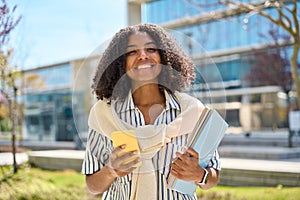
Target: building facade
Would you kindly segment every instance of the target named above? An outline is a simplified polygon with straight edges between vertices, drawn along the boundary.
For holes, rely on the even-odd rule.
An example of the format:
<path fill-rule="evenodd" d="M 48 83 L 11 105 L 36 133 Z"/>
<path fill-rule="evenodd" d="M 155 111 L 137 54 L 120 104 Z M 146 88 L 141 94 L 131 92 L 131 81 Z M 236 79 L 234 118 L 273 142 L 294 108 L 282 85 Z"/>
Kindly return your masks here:
<path fill-rule="evenodd" d="M 270 30 L 275 29 L 281 34 L 287 34 L 281 29 L 276 27 L 265 18 L 253 12 L 249 13 L 237 12 L 234 7 L 227 7 L 218 3 L 218 1 L 198 0 L 128 0 L 128 14 L 129 12 L 128 24 L 145 23 L 154 23 L 162 26 L 171 32 L 176 32 L 175 38 L 185 50 L 195 61 L 197 78 L 191 91 L 194 96 L 222 112 L 226 119 L 232 127 L 239 127 L 239 131 L 248 132 L 256 129 L 271 128 L 282 128 L 287 126 L 287 101 L 288 97 L 280 86 L 270 85 L 265 85 L 258 87 L 251 87 L 245 78 L 251 71 L 251 62 L 248 61 L 255 56 L 254 52 L 267 52 L 271 50 L 269 44 L 275 41 L 270 36 Z M 276 16 L 276 10 L 269 8 L 265 10 L 272 15 Z M 261 4 L 265 1 L 257 1 L 256 4 Z M 292 44 L 289 42 L 282 46 Z M 203 79 L 203 74 L 208 77 Z M 250 2 L 246 0 L 243 2 Z"/>
<path fill-rule="evenodd" d="M 82 59 L 74 60 L 57 64 L 35 68 L 23 71 L 24 81 L 24 114 L 25 122 L 24 139 L 32 141 L 73 141 L 86 134 L 87 130 L 87 119 L 89 110 L 93 100 L 90 88 L 90 83 L 94 71 L 96 67 L 99 56 L 95 56 Z"/>
<path fill-rule="evenodd" d="M 214 3 L 218 1 L 202 0 L 127 0 L 128 25 L 140 23 L 153 23 L 158 24 L 169 30 L 184 49 L 193 59 L 196 65 L 197 78 L 192 87 L 187 89 L 189 93 L 215 108 L 222 113 L 232 128 L 236 127 L 238 131 L 247 132 L 257 129 L 286 127 L 287 121 L 286 115 L 287 99 L 280 86 L 272 86 L 250 87 L 244 79 L 247 74 L 251 73 L 249 59 L 253 54 L 253 50 L 268 51 L 268 39 L 259 35 L 266 35 L 272 27 L 268 21 L 254 13 L 240 13 L 236 14 L 227 8 Z M 101 52 L 89 57 L 23 71 L 25 77 L 24 90 L 25 124 L 26 129 L 24 138 L 28 140 L 45 141 L 74 141 L 78 137 L 83 138 L 87 131 L 87 119 L 89 111 L 95 100 L 91 93 L 90 87 L 93 73 L 100 58 Z M 213 18 L 211 16 L 220 16 L 225 13 L 232 13 L 226 17 Z M 272 9 L 267 12 L 273 13 Z"/>

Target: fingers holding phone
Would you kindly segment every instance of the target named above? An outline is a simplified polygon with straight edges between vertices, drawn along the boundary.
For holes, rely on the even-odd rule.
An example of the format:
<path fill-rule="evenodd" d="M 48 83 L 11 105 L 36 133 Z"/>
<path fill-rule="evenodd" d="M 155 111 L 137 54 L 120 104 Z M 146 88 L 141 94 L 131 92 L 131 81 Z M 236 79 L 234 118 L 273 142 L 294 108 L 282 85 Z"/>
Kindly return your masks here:
<path fill-rule="evenodd" d="M 114 169 L 118 176 L 121 177 L 126 175 L 131 172 L 137 167 L 141 165 L 140 156 L 140 152 L 137 139 L 134 132 L 132 131 L 117 131 L 112 133 L 112 137 L 114 148 L 110 157 L 110 159 L 109 163 L 111 168 Z"/>
<path fill-rule="evenodd" d="M 110 156 L 109 162 L 108 165 L 111 169 L 113 169 L 116 174 L 117 177 L 122 177 L 133 171 L 137 166 L 140 161 L 140 156 L 139 156 L 137 151 L 126 151 L 126 145 L 124 144 L 120 146 L 114 148 Z"/>

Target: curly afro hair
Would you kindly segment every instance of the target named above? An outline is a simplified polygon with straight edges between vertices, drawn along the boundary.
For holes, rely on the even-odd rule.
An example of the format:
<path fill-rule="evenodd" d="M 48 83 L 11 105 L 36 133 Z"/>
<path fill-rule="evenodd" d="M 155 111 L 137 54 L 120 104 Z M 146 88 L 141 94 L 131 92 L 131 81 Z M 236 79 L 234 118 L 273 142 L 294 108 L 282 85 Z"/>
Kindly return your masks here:
<path fill-rule="evenodd" d="M 160 26 L 153 24 L 137 24 L 139 25 L 129 26 L 121 30 L 115 34 L 102 56 L 99 63 L 94 77 L 92 82 L 92 86 L 93 93 L 95 93 L 98 100 L 109 99 L 107 100 L 118 99 L 123 99 L 127 96 L 131 86 L 130 80 L 125 71 L 126 61 L 126 50 L 129 36 L 134 33 L 139 32 L 146 32 L 156 43 L 161 58 L 162 70 L 158 78 L 159 88 L 163 90 L 164 89 L 173 94 L 176 91 L 182 91 L 186 85 L 190 84 L 195 77 L 194 69 L 194 65 L 192 61 L 170 35 Z"/>

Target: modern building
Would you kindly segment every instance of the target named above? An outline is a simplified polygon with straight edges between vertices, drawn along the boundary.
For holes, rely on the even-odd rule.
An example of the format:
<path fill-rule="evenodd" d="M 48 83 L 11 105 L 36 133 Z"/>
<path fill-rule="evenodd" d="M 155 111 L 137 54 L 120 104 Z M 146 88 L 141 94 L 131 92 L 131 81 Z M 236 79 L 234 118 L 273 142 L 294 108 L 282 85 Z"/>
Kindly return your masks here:
<path fill-rule="evenodd" d="M 128 0 L 128 24 L 145 23 L 154 23 L 160 25 L 174 33 L 175 29 L 175 38 L 185 50 L 194 60 L 197 66 L 196 71 L 198 74 L 195 84 L 191 90 L 192 94 L 200 99 L 204 102 L 214 107 L 223 113 L 231 127 L 242 127 L 241 131 L 250 131 L 254 129 L 273 128 L 281 128 L 287 126 L 287 97 L 280 86 L 268 85 L 257 87 L 250 87 L 247 81 L 245 81 L 245 76 L 250 73 L 251 64 L 248 59 L 253 57 L 255 52 L 266 52 L 271 50 L 269 44 L 275 41 L 269 35 L 269 31 L 276 28 L 268 20 L 254 12 L 244 12 L 234 6 L 230 7 L 218 4 L 218 0 Z M 264 10 L 272 15 L 276 16 L 276 10 L 268 8 Z M 260 5 L 264 5 L 265 1 L 257 1 L 253 3 Z M 286 46 L 291 45 L 291 41 L 281 45 Z M 279 28 L 279 33 L 283 34 L 286 32 Z M 251 2 L 247 0 L 243 2 Z"/>
<path fill-rule="evenodd" d="M 254 129 L 285 127 L 287 123 L 286 114 L 286 97 L 280 86 L 272 86 L 250 87 L 244 80 L 244 76 L 250 72 L 250 65 L 247 59 L 252 56 L 254 51 L 268 51 L 268 40 L 258 35 L 266 34 L 271 27 L 267 20 L 254 13 L 249 14 L 234 12 L 234 8 L 228 8 L 212 3 L 218 1 L 186 0 L 128 0 L 127 6 L 128 18 L 128 26 L 143 22 L 159 24 L 169 30 L 184 49 L 194 60 L 197 66 L 196 71 L 198 76 L 195 83 L 187 91 L 218 110 L 225 116 L 231 127 L 241 131 L 250 131 Z M 25 83 L 25 112 L 26 132 L 25 139 L 41 141 L 73 141 L 86 134 L 88 113 L 95 99 L 91 94 L 90 84 L 100 53 L 88 58 L 79 59 L 47 66 L 40 67 L 24 71 Z M 208 1 L 209 6 L 204 6 Z"/>
<path fill-rule="evenodd" d="M 65 62 L 52 65 L 39 67 L 23 71 L 24 77 L 24 96 L 25 122 L 24 139 L 32 141 L 74 141 L 79 137 L 78 133 L 86 135 L 87 127 L 86 123 L 90 106 L 93 100 L 90 90 L 91 77 L 95 69 L 97 62 L 100 57 L 95 56 L 94 58 L 92 57 Z"/>

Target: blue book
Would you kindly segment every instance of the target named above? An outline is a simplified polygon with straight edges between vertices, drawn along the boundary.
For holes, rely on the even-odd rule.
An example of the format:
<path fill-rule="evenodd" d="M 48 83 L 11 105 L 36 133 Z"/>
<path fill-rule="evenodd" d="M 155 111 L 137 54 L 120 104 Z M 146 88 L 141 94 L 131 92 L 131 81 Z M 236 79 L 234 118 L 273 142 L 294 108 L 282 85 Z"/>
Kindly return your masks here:
<path fill-rule="evenodd" d="M 228 125 L 224 119 L 220 115 L 216 110 L 205 107 L 205 108 L 201 114 L 197 123 L 188 141 L 187 146 L 192 148 L 199 153 L 199 165 L 204 168 L 206 168 L 214 153 L 217 149 L 220 143 L 223 138 L 228 127 Z M 173 190 L 186 194 L 193 195 L 197 187 L 194 182 L 185 181 L 175 178 L 171 173 L 167 181 L 168 181 L 168 187 Z"/>

